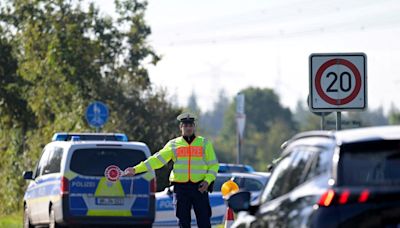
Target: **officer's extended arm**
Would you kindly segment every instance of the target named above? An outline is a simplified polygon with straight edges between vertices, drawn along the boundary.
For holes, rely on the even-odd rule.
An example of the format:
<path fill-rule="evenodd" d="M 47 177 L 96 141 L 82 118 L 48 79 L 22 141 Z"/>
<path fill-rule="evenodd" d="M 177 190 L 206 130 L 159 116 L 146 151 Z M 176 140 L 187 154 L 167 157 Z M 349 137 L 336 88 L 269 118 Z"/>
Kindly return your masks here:
<path fill-rule="evenodd" d="M 164 166 L 165 165 L 172 159 L 173 153 L 170 142 L 164 146 L 164 148 L 144 161 L 139 163 L 138 165 L 134 166 L 135 174 L 153 170 L 158 169 Z"/>
<path fill-rule="evenodd" d="M 210 142 L 208 142 L 206 146 L 206 150 L 205 151 L 206 155 L 205 157 L 208 168 L 206 176 L 204 180 L 209 184 L 216 179 L 216 176 L 218 172 L 219 167 L 219 163 L 215 154 L 212 143 Z"/>

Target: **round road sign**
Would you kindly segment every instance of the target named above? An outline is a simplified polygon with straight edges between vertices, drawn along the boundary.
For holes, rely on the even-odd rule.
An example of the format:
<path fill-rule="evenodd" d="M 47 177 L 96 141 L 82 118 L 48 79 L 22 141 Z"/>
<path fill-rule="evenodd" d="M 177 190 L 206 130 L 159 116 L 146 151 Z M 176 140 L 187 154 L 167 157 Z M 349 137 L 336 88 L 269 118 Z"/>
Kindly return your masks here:
<path fill-rule="evenodd" d="M 102 127 L 107 121 L 109 116 L 109 112 L 107 107 L 104 103 L 97 101 L 92 103 L 87 107 L 86 112 L 86 119 L 89 125 L 95 127 Z"/>
<path fill-rule="evenodd" d="M 309 106 L 311 111 L 316 112 L 321 112 L 353 110 L 364 110 L 367 106 L 367 84 L 366 55 L 363 53 L 338 53 L 336 54 L 323 53 L 319 54 L 310 54 L 310 95 Z"/>
<path fill-rule="evenodd" d="M 341 105 L 346 104 L 354 100 L 360 91 L 361 85 L 361 78 L 360 73 L 354 64 L 347 60 L 336 58 L 338 59 L 333 59 L 326 62 L 318 69 L 315 79 L 315 84 L 318 95 L 324 100 L 330 104 L 335 105 Z M 327 76 L 331 75 L 335 78 L 332 80 L 337 81 L 339 77 L 340 86 L 343 91 L 350 90 L 352 89 L 352 91 L 349 95 L 345 97 L 340 99 L 336 99 L 332 98 L 323 90 L 321 85 L 321 81 L 323 74 L 329 67 L 337 64 L 345 66 L 351 70 L 352 74 L 346 71 L 341 73 L 340 76 L 333 72 L 328 72 Z M 349 84 L 345 88 L 343 85 L 344 76 L 347 76 Z M 351 89 L 351 76 L 354 76 L 355 82 L 355 86 Z M 335 90 L 331 88 L 330 90 Z M 328 89 L 329 92 L 329 86 Z"/>

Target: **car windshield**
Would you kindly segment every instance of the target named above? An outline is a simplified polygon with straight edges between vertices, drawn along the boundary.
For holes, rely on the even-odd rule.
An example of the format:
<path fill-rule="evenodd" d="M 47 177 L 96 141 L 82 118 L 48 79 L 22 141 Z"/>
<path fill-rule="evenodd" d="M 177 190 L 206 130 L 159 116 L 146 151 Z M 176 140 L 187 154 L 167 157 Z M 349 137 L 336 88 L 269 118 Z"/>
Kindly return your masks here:
<path fill-rule="evenodd" d="M 380 185 L 400 185 L 400 141 L 396 140 L 380 140 L 374 141 L 344 145 L 342 149 L 339 164 L 339 185 L 351 186 Z"/>
<path fill-rule="evenodd" d="M 254 172 L 254 170 L 251 166 L 247 165 L 239 165 L 229 164 L 231 165 L 220 164 L 218 172 L 221 173 L 227 173 L 240 172 L 245 173 L 250 172 Z"/>
<path fill-rule="evenodd" d="M 248 191 L 260 191 L 262 190 L 264 186 L 267 181 L 267 178 L 261 179 L 263 180 L 259 179 L 247 178 L 243 178 L 240 188 L 241 190 Z"/>
<path fill-rule="evenodd" d="M 104 176 L 104 172 L 106 168 L 110 165 L 116 165 L 122 170 L 128 167 L 131 167 L 146 159 L 146 156 L 144 151 L 129 149 L 100 148 L 92 148 L 90 149 L 78 149 L 73 153 L 70 165 L 70 169 L 75 172 L 79 174 L 91 176 Z"/>
<path fill-rule="evenodd" d="M 232 178 L 231 176 L 217 176 L 215 180 L 213 190 L 216 192 L 220 192 L 221 190 L 221 188 L 224 183 Z"/>

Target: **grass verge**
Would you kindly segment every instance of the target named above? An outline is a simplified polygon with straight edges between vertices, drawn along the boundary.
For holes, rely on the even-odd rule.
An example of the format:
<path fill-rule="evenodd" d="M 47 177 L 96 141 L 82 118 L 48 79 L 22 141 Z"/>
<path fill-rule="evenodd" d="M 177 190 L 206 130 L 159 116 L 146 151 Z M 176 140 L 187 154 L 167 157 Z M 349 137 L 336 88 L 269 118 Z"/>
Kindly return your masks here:
<path fill-rule="evenodd" d="M 0 228 L 19 228 L 23 227 L 23 223 L 22 220 L 23 220 L 22 216 L 22 212 L 18 212 L 10 215 L 0 215 Z"/>

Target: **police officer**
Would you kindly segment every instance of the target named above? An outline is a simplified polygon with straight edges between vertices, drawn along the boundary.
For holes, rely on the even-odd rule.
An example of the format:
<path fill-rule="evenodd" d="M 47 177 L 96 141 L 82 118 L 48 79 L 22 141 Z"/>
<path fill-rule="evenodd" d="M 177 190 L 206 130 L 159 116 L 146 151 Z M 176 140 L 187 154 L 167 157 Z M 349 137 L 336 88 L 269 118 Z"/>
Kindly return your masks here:
<path fill-rule="evenodd" d="M 176 205 L 176 215 L 179 221 L 179 226 L 185 228 L 190 227 L 191 219 L 191 209 L 193 206 L 197 221 L 198 228 L 207 228 L 211 227 L 210 221 L 211 215 L 211 208 L 209 203 L 208 192 L 209 187 L 215 179 L 218 171 L 219 165 L 211 142 L 204 137 L 195 135 L 195 123 L 196 117 L 190 113 L 183 113 L 177 117 L 180 123 L 181 136 L 171 140 L 160 151 L 134 167 L 130 167 L 125 170 L 125 175 L 131 176 L 140 173 L 148 171 L 153 172 L 154 170 L 162 167 L 172 160 L 174 163 L 169 179 L 174 186 Z"/>

